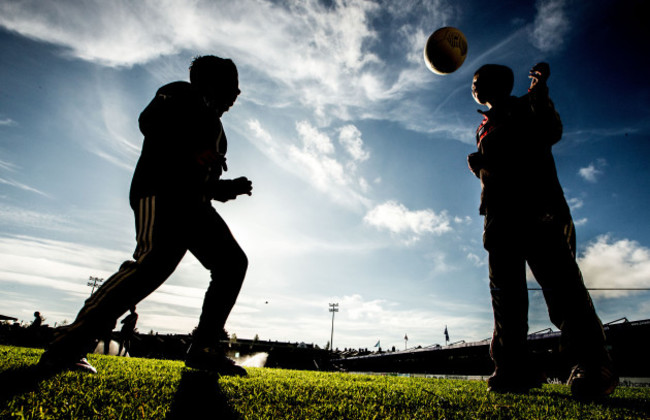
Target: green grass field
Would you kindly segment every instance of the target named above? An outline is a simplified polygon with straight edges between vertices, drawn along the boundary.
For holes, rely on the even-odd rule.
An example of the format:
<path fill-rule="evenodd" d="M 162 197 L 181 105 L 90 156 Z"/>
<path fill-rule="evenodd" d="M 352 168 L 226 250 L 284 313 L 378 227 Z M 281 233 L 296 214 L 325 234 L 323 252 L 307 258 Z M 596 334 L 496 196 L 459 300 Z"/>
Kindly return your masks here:
<path fill-rule="evenodd" d="M 43 350 L 0 346 L 0 419 L 197 419 L 510 419 L 650 419 L 650 388 L 620 388 L 610 397 L 602 401 L 585 403 L 573 400 L 565 385 L 547 385 L 526 395 L 496 395 L 487 393 L 485 382 L 418 378 L 392 377 L 255 368 L 248 368 L 249 376 L 242 378 L 222 378 L 185 368 L 182 362 L 95 355 L 90 355 L 89 360 L 97 367 L 99 374 L 93 375 L 77 372 L 65 372 L 49 377 L 40 377 L 33 367 Z"/>

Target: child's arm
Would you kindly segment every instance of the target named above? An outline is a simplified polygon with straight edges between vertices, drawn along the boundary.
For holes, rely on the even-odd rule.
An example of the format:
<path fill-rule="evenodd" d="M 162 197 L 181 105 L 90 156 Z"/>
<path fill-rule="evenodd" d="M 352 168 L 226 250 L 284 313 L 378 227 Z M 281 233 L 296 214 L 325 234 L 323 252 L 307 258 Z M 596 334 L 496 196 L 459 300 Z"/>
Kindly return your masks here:
<path fill-rule="evenodd" d="M 550 75 L 550 66 L 544 62 L 534 65 L 529 74 L 531 81 L 528 96 L 529 106 L 534 118 L 536 127 L 539 133 L 543 133 L 543 137 L 551 145 L 557 143 L 561 138 L 563 128 L 561 120 L 559 115 L 556 111 L 553 103 L 549 96 L 547 81 Z"/>

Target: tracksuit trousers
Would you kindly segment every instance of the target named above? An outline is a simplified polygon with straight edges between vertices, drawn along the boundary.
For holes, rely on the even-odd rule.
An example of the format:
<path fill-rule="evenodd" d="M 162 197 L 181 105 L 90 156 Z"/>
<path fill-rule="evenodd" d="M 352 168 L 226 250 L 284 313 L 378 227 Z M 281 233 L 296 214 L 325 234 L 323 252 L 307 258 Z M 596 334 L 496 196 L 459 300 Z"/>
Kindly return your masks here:
<path fill-rule="evenodd" d="M 610 361 L 605 345 L 605 336 L 602 324 L 596 313 L 576 260 L 576 243 L 574 226 L 570 217 L 545 216 L 541 218 L 529 219 L 507 215 L 489 215 L 485 217 L 484 245 L 489 254 L 489 276 L 494 319 L 494 331 L 490 351 L 497 370 L 509 372 L 520 372 L 528 367 L 527 335 L 528 331 L 528 297 L 525 264 L 528 264 L 535 278 L 542 288 L 551 321 L 561 330 L 561 348 L 572 362 L 600 366 Z"/>
<path fill-rule="evenodd" d="M 248 265 L 247 257 L 234 238 L 228 227 L 209 202 L 181 203 L 170 197 L 151 196 L 140 199 L 134 206 L 137 245 L 132 260 L 124 262 L 118 271 L 113 275 L 87 300 L 72 324 L 62 328 L 48 350 L 54 354 L 73 352 L 86 353 L 94 343 L 94 339 L 105 331 L 113 329 L 118 318 L 158 288 L 173 272 L 185 254 L 189 250 L 210 273 L 211 281 L 205 294 L 201 315 L 194 339 L 211 346 L 221 337 L 225 323 L 234 305 L 242 285 Z"/>

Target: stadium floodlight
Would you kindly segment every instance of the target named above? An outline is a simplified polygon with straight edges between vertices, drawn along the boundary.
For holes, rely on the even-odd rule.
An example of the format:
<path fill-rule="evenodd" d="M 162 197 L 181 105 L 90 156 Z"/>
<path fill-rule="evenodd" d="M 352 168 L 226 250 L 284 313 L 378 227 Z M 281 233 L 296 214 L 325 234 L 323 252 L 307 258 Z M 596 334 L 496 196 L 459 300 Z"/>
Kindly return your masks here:
<path fill-rule="evenodd" d="M 339 312 L 339 307 L 338 309 L 339 304 L 337 303 L 329 303 L 329 310 L 332 314 L 332 325 L 331 329 L 330 350 L 334 351 L 333 341 L 334 323 L 334 318 L 335 312 Z"/>

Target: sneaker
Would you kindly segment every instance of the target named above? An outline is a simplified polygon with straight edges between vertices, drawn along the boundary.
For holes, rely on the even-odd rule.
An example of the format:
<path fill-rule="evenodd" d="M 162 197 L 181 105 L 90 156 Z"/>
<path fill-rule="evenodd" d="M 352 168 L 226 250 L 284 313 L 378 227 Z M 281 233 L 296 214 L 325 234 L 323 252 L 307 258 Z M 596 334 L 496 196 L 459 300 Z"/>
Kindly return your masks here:
<path fill-rule="evenodd" d="M 540 388 L 545 381 L 544 374 L 535 376 L 536 375 L 518 373 L 506 374 L 501 373 L 496 370 L 487 380 L 488 392 L 499 393 L 518 393 L 516 394 L 526 393 L 532 389 L 536 388 Z"/>
<path fill-rule="evenodd" d="M 192 368 L 216 373 L 220 375 L 229 376 L 246 376 L 247 372 L 243 367 L 236 365 L 234 361 L 227 357 L 223 351 L 219 349 L 215 349 L 211 347 L 197 347 L 192 345 L 188 351 L 185 362 L 185 366 Z"/>
<path fill-rule="evenodd" d="M 39 369 L 50 372 L 55 372 L 67 370 L 79 371 L 94 374 L 98 373 L 95 367 L 91 365 L 85 357 L 75 358 L 64 358 L 53 356 L 49 351 L 45 351 L 42 355 L 37 365 Z"/>
<path fill-rule="evenodd" d="M 619 378 L 609 366 L 603 366 L 592 368 L 588 368 L 582 365 L 576 365 L 572 370 L 567 383 L 571 388 L 571 392 L 574 397 L 581 399 L 593 399 L 605 397 L 611 394 L 619 384 Z"/>

